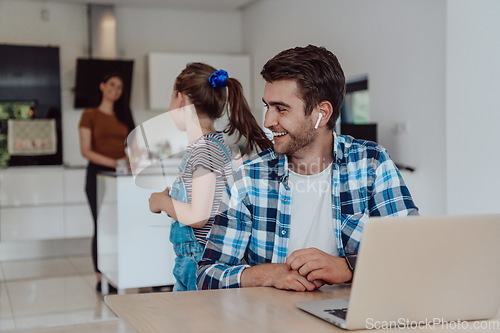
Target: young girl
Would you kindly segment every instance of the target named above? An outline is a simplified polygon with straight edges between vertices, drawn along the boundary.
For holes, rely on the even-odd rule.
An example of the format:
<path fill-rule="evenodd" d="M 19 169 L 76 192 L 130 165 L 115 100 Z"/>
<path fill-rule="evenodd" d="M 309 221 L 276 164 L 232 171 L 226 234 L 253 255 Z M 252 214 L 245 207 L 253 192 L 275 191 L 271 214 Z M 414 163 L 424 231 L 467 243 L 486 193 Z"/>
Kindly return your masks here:
<path fill-rule="evenodd" d="M 264 150 L 273 146 L 256 122 L 242 93 L 242 87 L 238 80 L 229 77 L 227 72 L 202 63 L 190 63 L 180 74 L 175 81 L 170 109 L 177 127 L 187 133 L 189 143 L 179 168 L 180 174 L 171 189 L 167 188 L 164 192 L 153 193 L 149 200 L 151 211 L 157 213 L 164 211 L 175 220 L 171 228 L 170 238 L 177 256 L 175 261 L 174 274 L 176 278 L 175 291 L 196 290 L 196 268 L 204 249 L 207 235 L 212 226 L 228 182 L 232 175 L 231 154 L 222 133 L 215 130 L 214 121 L 222 116 L 227 107 L 229 123 L 225 131 L 230 135 L 238 131 L 238 141 L 244 136 L 246 140 L 242 150 L 242 155 L 258 149 Z"/>

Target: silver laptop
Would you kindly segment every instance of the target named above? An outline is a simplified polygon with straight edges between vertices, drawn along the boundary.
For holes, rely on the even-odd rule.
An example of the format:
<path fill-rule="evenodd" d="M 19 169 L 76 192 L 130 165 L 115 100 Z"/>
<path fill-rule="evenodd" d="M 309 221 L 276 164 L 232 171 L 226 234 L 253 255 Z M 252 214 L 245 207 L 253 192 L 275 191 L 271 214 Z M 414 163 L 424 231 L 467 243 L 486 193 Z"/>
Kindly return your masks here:
<path fill-rule="evenodd" d="M 297 306 L 301 309 L 345 329 L 393 328 L 401 326 L 432 325 L 442 322 L 486 319 L 494 317 L 497 313 L 500 301 L 500 215 L 478 215 L 468 216 L 373 218 L 368 220 L 365 224 L 350 295 L 349 299 L 334 299 L 298 302 Z"/>

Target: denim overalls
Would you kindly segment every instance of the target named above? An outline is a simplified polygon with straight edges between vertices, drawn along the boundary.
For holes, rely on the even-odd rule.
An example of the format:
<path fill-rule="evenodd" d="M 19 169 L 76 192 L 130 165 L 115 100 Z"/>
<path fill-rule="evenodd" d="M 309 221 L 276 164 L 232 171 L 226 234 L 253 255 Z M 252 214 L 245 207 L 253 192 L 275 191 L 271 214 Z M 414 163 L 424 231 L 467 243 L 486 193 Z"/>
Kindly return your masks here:
<path fill-rule="evenodd" d="M 197 264 L 201 259 L 205 247 L 199 243 L 194 234 L 193 228 L 185 225 L 175 220 L 171 227 L 170 236 L 170 240 L 174 247 L 174 251 L 176 254 L 174 269 L 173 273 L 176 279 L 176 283 L 174 287 L 174 291 L 197 290 L 196 276 Z M 179 176 L 171 187 L 170 194 L 171 198 L 180 202 L 189 203 L 188 196 L 181 176 Z M 223 143 L 210 137 L 205 138 L 219 144 L 231 162 L 231 155 Z M 185 170 L 188 161 L 191 156 L 187 153 L 182 160 L 180 165 L 179 170 Z"/>

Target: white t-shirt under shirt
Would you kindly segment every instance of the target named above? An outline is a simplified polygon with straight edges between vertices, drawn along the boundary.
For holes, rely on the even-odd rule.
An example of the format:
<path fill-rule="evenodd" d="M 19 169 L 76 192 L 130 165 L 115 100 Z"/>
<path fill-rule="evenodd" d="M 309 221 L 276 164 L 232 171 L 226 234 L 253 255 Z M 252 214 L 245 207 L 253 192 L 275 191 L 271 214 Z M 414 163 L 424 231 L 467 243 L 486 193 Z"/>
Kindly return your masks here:
<path fill-rule="evenodd" d="M 332 214 L 332 199 L 331 178 L 332 164 L 316 175 L 301 175 L 290 170 L 288 184 L 291 190 L 291 216 L 290 235 L 288 246 L 287 255 L 290 255 L 295 250 L 313 247 L 335 256 L 338 256 L 337 246 L 335 236 Z"/>

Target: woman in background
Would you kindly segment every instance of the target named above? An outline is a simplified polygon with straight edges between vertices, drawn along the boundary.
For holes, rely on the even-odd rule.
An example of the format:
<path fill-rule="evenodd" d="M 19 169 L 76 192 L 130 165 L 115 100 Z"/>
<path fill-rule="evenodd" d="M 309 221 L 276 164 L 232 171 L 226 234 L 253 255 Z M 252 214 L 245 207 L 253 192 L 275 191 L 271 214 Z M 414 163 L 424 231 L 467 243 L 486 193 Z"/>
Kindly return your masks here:
<path fill-rule="evenodd" d="M 155 213 L 165 212 L 175 220 L 171 228 L 170 239 L 173 244 L 176 255 L 174 274 L 177 282 L 173 291 L 196 290 L 196 268 L 205 247 L 207 235 L 211 228 L 223 196 L 232 178 L 232 160 L 230 150 L 225 141 L 222 133 L 215 130 L 214 122 L 228 110 L 229 123 L 224 132 L 231 134 L 238 132 L 238 142 L 242 136 L 246 138 L 241 156 L 255 150 L 264 150 L 272 146 L 253 116 L 242 91 L 242 87 L 238 80 L 229 77 L 227 72 L 202 63 L 190 63 L 176 78 L 170 108 L 172 116 L 179 130 L 186 131 L 189 142 L 179 168 L 180 174 L 170 189 L 152 194 L 149 201 L 151 211 Z"/>
<path fill-rule="evenodd" d="M 79 125 L 79 132 L 81 153 L 88 161 L 86 177 L 86 193 L 93 217 L 94 227 L 94 234 L 92 240 L 92 257 L 97 280 L 96 290 L 101 292 L 101 274 L 98 269 L 97 256 L 97 173 L 103 171 L 115 171 L 119 160 L 126 159 L 125 150 L 125 141 L 128 135 L 135 127 L 130 108 L 126 103 L 126 99 L 123 92 L 123 80 L 119 74 L 109 74 L 103 78 L 99 86 L 101 97 L 98 107 L 86 109 L 83 113 Z"/>

